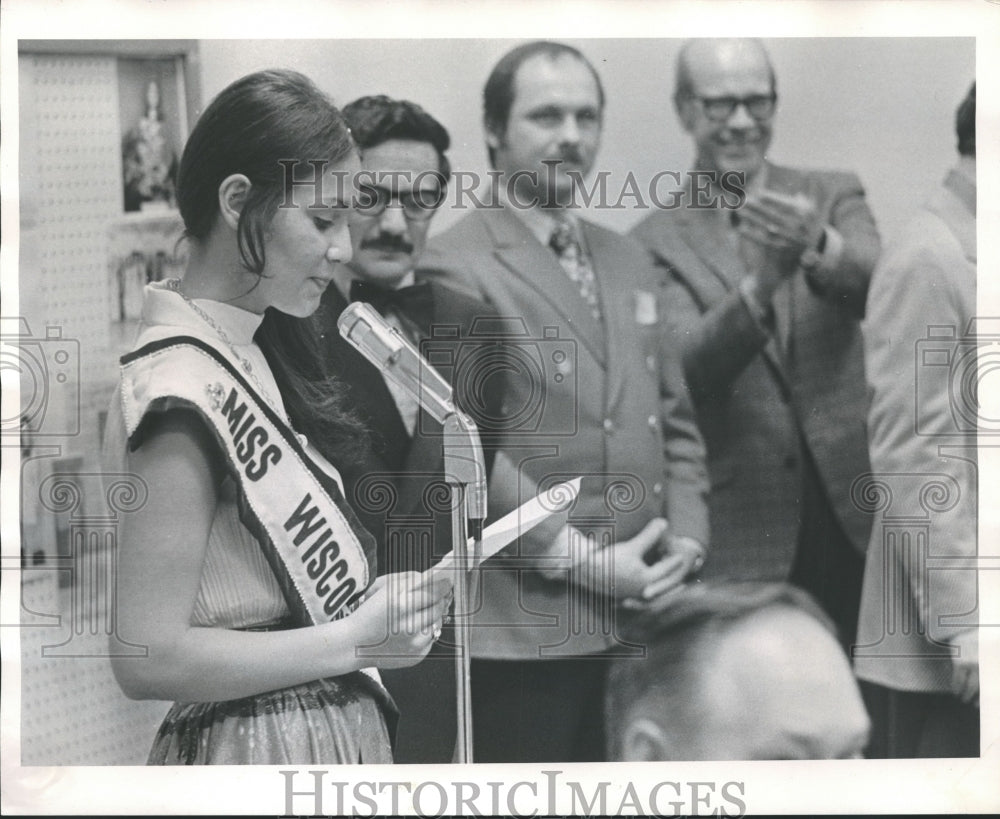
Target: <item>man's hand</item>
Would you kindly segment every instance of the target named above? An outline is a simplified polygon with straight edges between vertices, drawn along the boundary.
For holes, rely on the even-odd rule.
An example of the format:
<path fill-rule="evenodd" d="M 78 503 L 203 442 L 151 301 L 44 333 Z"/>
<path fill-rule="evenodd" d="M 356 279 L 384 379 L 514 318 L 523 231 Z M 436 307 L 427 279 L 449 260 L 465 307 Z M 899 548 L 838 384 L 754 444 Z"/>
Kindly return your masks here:
<path fill-rule="evenodd" d="M 640 595 L 624 600 L 623 607 L 634 610 L 660 610 L 669 605 L 675 593 L 684 588 L 685 581 L 700 570 L 705 561 L 705 549 L 698 541 L 691 537 L 664 533 L 660 546 L 662 556 L 653 566 L 663 575 L 645 587 Z"/>
<path fill-rule="evenodd" d="M 952 691 L 962 702 L 979 706 L 979 669 L 978 632 L 973 629 L 959 634 L 950 640 L 951 645 L 959 649 L 959 655 L 952 657 L 952 676 L 951 687 Z"/>
<path fill-rule="evenodd" d="M 737 215 L 739 231 L 741 235 L 741 254 L 748 269 L 757 279 L 756 297 L 762 304 L 770 299 L 778 285 L 799 268 L 803 254 L 808 250 L 816 250 L 825 229 L 813 201 L 802 194 L 791 196 L 764 189 L 757 197 L 749 197 Z"/>
<path fill-rule="evenodd" d="M 645 561 L 645 556 L 656 549 L 667 529 L 667 521 L 661 517 L 649 522 L 645 528 L 632 538 L 605 548 L 587 552 L 585 560 L 573 567 L 571 576 L 580 584 L 603 594 L 610 594 L 620 601 L 626 598 L 641 597 L 647 587 L 665 578 L 666 574 L 676 571 L 673 563 L 662 560 L 650 565 Z M 612 572 L 610 587 L 605 566 L 610 566 Z"/>

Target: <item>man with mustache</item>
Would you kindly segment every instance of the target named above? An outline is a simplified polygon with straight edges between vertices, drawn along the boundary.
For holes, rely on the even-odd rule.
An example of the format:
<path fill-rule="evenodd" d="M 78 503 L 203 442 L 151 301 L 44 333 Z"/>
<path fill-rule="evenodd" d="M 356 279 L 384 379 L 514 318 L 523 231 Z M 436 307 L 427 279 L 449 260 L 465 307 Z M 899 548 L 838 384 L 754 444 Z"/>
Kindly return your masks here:
<path fill-rule="evenodd" d="M 835 622 L 846 645 L 855 638 L 862 572 L 871 520 L 851 500 L 851 482 L 869 470 L 865 421 L 867 403 L 860 327 L 870 276 L 879 255 L 880 240 L 859 179 L 852 173 L 791 169 L 767 161 L 777 98 L 775 74 L 763 46 L 755 40 L 696 40 L 685 43 L 678 57 L 674 105 L 682 126 L 694 141 L 699 186 L 733 172 L 745 175 L 746 202 L 740 209 L 703 205 L 723 198 L 691 190 L 682 209 L 653 211 L 632 232 L 649 248 L 669 280 L 665 303 L 683 351 L 685 370 L 708 451 L 713 556 L 705 575 L 741 580 L 789 580 L 813 593 Z"/>
<path fill-rule="evenodd" d="M 613 656 L 641 654 L 641 647 L 620 640 L 618 627 L 637 610 L 659 607 L 702 565 L 707 541 L 704 452 L 681 376 L 679 358 L 662 344 L 657 274 L 640 244 L 581 219 L 573 205 L 576 187 L 592 168 L 601 135 L 605 96 L 597 73 L 578 50 L 556 42 L 531 42 L 515 48 L 498 62 L 484 86 L 484 121 L 489 158 L 498 175 L 501 206 L 478 208 L 433 241 L 425 259 L 426 273 L 459 283 L 494 306 L 511 327 L 510 377 L 501 414 L 511 421 L 501 450 L 520 470 L 491 476 L 490 501 L 502 511 L 555 481 L 582 475 L 585 480 L 568 522 L 548 520 L 482 568 L 481 604 L 473 626 L 472 688 L 475 762 L 596 761 L 604 758 L 602 707 L 606 670 Z"/>
<path fill-rule="evenodd" d="M 350 389 L 343 402 L 365 422 L 372 436 L 368 458 L 342 471 L 347 499 L 378 543 L 378 574 L 425 570 L 451 549 L 451 521 L 447 510 L 427 506 L 443 484 L 442 427 L 341 337 L 336 322 L 349 301 L 367 301 L 419 349 L 427 340 L 471 361 L 478 346 L 468 338 L 477 319 L 496 315 L 492 308 L 441 283 L 416 280 L 414 268 L 424 250 L 429 225 L 446 192 L 450 169 L 446 153 L 451 140 L 445 128 L 417 104 L 384 96 L 366 96 L 349 104 L 342 110 L 362 155 L 357 208 L 352 227 L 353 260 L 337 268 L 317 316 L 323 327 L 322 340 L 327 365 Z M 456 732 L 456 695 L 452 630 L 447 625 L 428 657 L 418 666 L 381 672 L 401 712 L 393 753 L 396 763 L 446 763 L 452 761 Z M 456 402 L 487 430 L 499 414 L 500 378 L 486 378 L 476 393 L 456 383 Z M 442 331 L 448 341 L 434 340 Z"/>

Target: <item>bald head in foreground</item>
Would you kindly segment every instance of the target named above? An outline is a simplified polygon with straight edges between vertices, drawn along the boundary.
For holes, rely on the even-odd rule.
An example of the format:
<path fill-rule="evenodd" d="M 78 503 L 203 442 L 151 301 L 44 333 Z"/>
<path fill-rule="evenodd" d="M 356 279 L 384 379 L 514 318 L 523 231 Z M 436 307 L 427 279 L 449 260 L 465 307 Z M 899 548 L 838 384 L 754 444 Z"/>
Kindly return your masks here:
<path fill-rule="evenodd" d="M 606 703 L 610 759 L 621 761 L 827 759 L 860 757 L 870 734 L 869 720 L 847 659 L 836 638 L 828 618 L 807 594 L 791 586 L 774 583 L 730 583 L 694 586 L 664 615 L 641 623 L 637 637 L 648 648 L 644 659 L 619 659 L 611 672 Z"/>

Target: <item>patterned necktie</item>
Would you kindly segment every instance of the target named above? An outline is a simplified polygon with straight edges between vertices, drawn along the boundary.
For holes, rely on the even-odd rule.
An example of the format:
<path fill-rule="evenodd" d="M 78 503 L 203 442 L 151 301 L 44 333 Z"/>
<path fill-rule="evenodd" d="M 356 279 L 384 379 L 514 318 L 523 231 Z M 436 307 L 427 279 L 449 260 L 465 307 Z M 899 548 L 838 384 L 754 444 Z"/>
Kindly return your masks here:
<path fill-rule="evenodd" d="M 576 284 L 581 296 L 589 307 L 593 316 L 598 322 L 602 318 L 596 278 L 588 255 L 584 252 L 571 223 L 566 220 L 558 220 L 550 238 L 549 246 L 556 254 L 568 277 Z"/>

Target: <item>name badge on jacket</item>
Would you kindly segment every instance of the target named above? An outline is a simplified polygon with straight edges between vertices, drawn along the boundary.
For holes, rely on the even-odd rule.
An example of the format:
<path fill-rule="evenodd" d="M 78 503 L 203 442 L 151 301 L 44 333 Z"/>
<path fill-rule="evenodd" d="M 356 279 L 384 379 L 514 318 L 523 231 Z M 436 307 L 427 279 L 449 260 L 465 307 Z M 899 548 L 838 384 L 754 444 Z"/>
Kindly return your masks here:
<path fill-rule="evenodd" d="M 642 326 L 648 326 L 656 324 L 658 320 L 657 302 L 655 294 L 644 290 L 636 290 L 634 293 L 635 307 L 635 324 Z"/>

